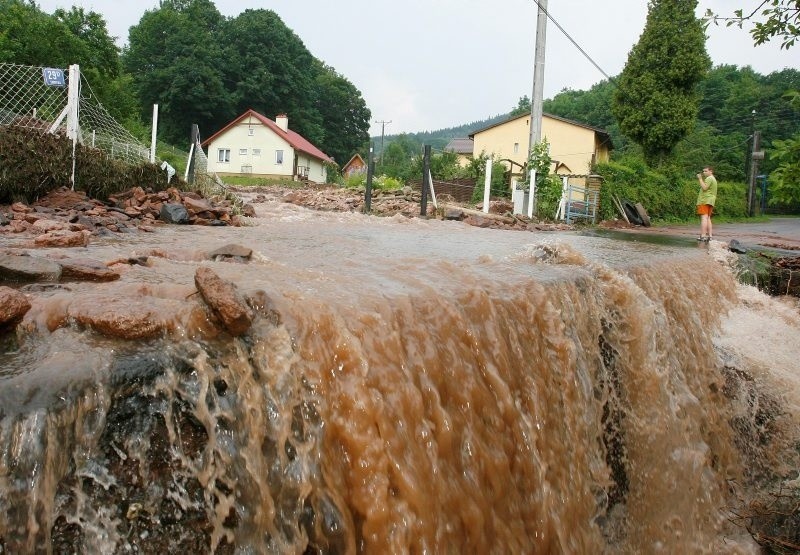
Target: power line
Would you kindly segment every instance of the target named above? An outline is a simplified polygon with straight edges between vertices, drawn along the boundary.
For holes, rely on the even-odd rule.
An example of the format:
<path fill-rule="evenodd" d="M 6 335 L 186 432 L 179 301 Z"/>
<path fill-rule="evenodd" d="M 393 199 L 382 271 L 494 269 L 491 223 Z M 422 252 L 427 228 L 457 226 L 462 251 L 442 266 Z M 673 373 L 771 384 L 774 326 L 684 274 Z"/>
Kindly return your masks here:
<path fill-rule="evenodd" d="M 584 56 L 603 76 L 610 81 L 614 80 L 606 74 L 606 73 L 588 54 L 565 30 L 550 14 L 539 2 L 539 0 L 533 0 L 537 6 L 547 17 L 562 33 Z"/>

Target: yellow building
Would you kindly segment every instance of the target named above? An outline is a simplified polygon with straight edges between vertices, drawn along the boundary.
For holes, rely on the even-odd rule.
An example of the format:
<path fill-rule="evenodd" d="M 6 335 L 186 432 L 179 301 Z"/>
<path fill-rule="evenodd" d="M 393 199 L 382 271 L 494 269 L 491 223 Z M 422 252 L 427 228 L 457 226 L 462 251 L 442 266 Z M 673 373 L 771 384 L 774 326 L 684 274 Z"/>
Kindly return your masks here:
<path fill-rule="evenodd" d="M 609 134 L 604 130 L 556 116 L 544 114 L 542 118 L 542 139 L 547 141 L 550 146 L 550 155 L 553 165 L 551 171 L 563 175 L 589 175 L 596 163 L 608 161 L 612 146 Z M 501 160 L 511 171 L 512 176 L 520 176 L 528 158 L 530 131 L 530 114 L 523 114 L 479 130 L 468 136 L 474 141 L 473 153 L 475 157 L 485 154 Z"/>

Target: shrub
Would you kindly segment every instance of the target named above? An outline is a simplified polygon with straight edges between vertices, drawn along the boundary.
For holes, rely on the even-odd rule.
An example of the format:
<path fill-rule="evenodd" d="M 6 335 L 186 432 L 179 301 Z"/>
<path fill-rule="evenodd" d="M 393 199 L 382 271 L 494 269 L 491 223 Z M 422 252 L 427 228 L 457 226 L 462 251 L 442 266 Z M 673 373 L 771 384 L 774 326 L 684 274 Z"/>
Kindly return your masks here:
<path fill-rule="evenodd" d="M 562 194 L 562 180 L 556 175 L 551 174 L 545 178 L 541 178 L 537 177 L 536 181 L 537 185 L 536 190 L 536 215 L 538 219 L 547 220 L 554 220 Z"/>
<path fill-rule="evenodd" d="M 630 157 L 622 162 L 611 162 L 597 165 L 596 172 L 604 178 L 600 196 L 600 219 L 606 220 L 621 217 L 612 199 L 613 194 L 620 199 L 642 204 L 652 221 L 684 221 L 692 219 L 696 216 L 696 203 L 699 187 L 696 177 L 680 178 L 674 171 L 668 176 L 651 170 L 642 162 Z M 746 187 L 743 183 L 719 182 L 715 212 L 717 216 L 727 218 L 746 217 Z"/>
<path fill-rule="evenodd" d="M 372 185 L 374 189 L 386 190 L 396 190 L 400 189 L 405 185 L 400 180 L 387 176 L 383 175 L 373 179 Z"/>
<path fill-rule="evenodd" d="M 71 186 L 70 177 L 72 173 L 72 143 L 64 137 L 11 126 L 0 126 L 0 202 L 12 202 L 16 200 L 32 201 L 58 188 Z M 158 191 L 173 186 L 186 189 L 186 184 L 178 176 L 174 177 L 171 183 L 167 185 L 166 174 L 159 166 L 145 162 L 133 166 L 107 157 L 103 151 L 77 144 L 75 159 L 75 188 L 84 192 L 92 198 L 106 199 L 111 195 L 137 186 Z"/>
<path fill-rule="evenodd" d="M 347 188 L 361 188 L 365 187 L 366 183 L 366 174 L 362 173 L 356 173 L 343 178 L 343 186 Z"/>

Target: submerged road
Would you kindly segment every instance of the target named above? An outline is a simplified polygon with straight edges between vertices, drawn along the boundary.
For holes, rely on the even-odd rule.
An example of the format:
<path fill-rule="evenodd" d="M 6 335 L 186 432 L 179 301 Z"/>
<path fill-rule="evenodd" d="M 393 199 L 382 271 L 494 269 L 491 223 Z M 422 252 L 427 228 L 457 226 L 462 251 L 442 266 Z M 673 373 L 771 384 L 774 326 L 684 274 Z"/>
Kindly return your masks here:
<path fill-rule="evenodd" d="M 782 250 L 795 251 L 800 255 L 800 217 L 793 216 L 781 217 L 775 216 L 766 221 L 755 222 L 713 223 L 713 239 L 727 243 L 734 239 L 744 246 L 754 248 L 762 247 Z M 616 233 L 636 235 L 653 238 L 672 238 L 684 240 L 695 240 L 699 233 L 699 221 L 695 224 L 667 225 L 659 225 L 648 227 L 638 226 L 622 228 L 614 228 L 610 233 Z"/>

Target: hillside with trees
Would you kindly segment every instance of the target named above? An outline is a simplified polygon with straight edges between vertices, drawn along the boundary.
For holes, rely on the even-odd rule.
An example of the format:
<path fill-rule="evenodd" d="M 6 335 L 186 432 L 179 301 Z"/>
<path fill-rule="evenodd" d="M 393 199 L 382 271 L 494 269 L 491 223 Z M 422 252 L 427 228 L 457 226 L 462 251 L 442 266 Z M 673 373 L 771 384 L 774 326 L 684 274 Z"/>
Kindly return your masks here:
<path fill-rule="evenodd" d="M 162 0 L 132 27 L 124 52 L 117 48 L 101 15 L 81 8 L 44 13 L 30 0 L 0 0 L 0 62 L 65 68 L 76 62 L 92 85 L 92 92 L 115 118 L 146 143 L 153 104 L 159 104 L 159 139 L 186 148 L 191 124 L 197 123 L 204 138 L 250 107 L 270 117 L 287 112 L 291 126 L 342 164 L 356 151 L 367 157 L 371 115 L 359 90 L 348 79 L 310 54 L 299 37 L 270 9 L 247 10 L 235 17 L 223 17 L 211 0 Z M 565 90 L 544 102 L 544 112 L 607 130 L 613 141 L 612 163 L 622 162 L 637 167 L 660 166 L 668 181 L 694 175 L 703 164 L 714 163 L 719 180 L 745 183 L 748 178 L 748 159 L 754 132 L 758 130 L 766 157 L 759 166 L 760 173 L 781 177 L 787 191 L 793 191 L 792 172 L 775 170 L 796 165 L 800 114 L 796 91 L 800 90 L 800 72 L 792 68 L 762 76 L 748 67 L 720 66 L 709 69 L 699 20 L 674 3 L 653 1 L 645 33 L 632 51 L 623 73 L 583 91 Z M 377 172 L 402 181 L 417 175 L 422 146 L 429 143 L 438 154 L 452 138 L 461 137 L 530 109 L 530 100 L 525 96 L 507 113 L 445 129 L 371 138 L 380 162 Z M 788 49 L 794 43 L 796 15 L 789 26 L 762 21 L 754 40 L 780 39 Z M 443 176 L 462 177 L 454 168 L 455 161 L 445 156 L 434 165 Z M 676 22 L 690 31 L 679 44 L 661 38 L 675 35 Z M 652 70 L 662 53 L 675 62 L 654 76 Z M 664 102 L 652 107 L 636 99 L 653 97 Z M 789 0 L 775 4 L 783 10 L 792 9 Z M 476 167 L 467 169 L 468 177 L 479 177 Z M 657 87 L 643 87 L 658 77 Z"/>
<path fill-rule="evenodd" d="M 713 161 L 720 179 L 744 182 L 750 134 L 755 130 L 760 131 L 762 145 L 769 150 L 774 142 L 788 139 L 800 129 L 800 111 L 793 107 L 787 91 L 800 90 L 800 70 L 788 69 L 762 76 L 749 67 L 723 65 L 712 68 L 698 83 L 698 97 L 697 118 L 691 131 L 674 145 L 674 161 L 681 170 L 688 171 Z M 565 90 L 544 101 L 543 112 L 607 130 L 612 138 L 614 159 L 640 154 L 642 150 L 630 138 L 623 134 L 612 112 L 612 98 L 618 86 L 615 78 L 597 83 L 588 90 Z M 463 137 L 477 130 L 530 109 L 530 98 L 523 96 L 516 107 L 503 114 L 461 126 L 425 132 L 388 135 L 384 138 L 387 157 L 391 155 L 390 145 L 397 140 L 402 146 L 402 152 L 418 153 L 424 144 L 430 144 L 435 149 L 442 149 L 452 138 Z M 769 173 L 775 166 L 775 161 L 769 157 L 760 165 L 764 173 Z M 372 137 L 378 154 L 380 137 Z"/>
<path fill-rule="evenodd" d="M 102 15 L 76 7 L 46 14 L 34 2 L 19 0 L 0 0 L 0 62 L 59 68 L 79 63 L 94 93 L 111 115 L 145 141 L 150 137 L 148 128 L 153 104 L 159 104 L 159 138 L 174 145 L 187 146 L 192 123 L 199 125 L 201 136 L 208 137 L 233 118 L 251 108 L 273 119 L 279 112 L 289 114 L 291 127 L 342 164 L 358 149 L 367 144 L 371 114 L 359 90 L 347 78 L 315 58 L 273 10 L 247 10 L 233 18 L 223 17 L 211 0 L 161 0 L 155 9 L 146 11 L 138 23 L 131 28 L 126 49 L 121 52 L 108 32 Z"/>

